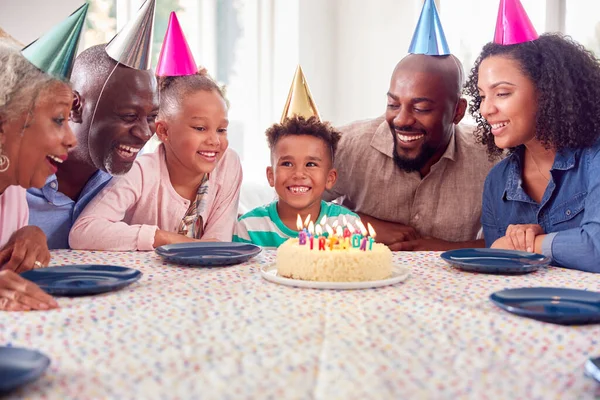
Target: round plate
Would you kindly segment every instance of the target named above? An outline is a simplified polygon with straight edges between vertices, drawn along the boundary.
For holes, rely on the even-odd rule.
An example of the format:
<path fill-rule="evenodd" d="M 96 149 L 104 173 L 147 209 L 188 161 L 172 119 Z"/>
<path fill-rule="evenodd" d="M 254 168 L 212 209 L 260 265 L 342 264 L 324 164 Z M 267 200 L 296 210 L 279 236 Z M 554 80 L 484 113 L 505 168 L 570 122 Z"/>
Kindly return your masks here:
<path fill-rule="evenodd" d="M 263 278 L 268 281 L 288 286 L 318 289 L 338 289 L 342 290 L 355 289 L 364 289 L 373 288 L 391 285 L 401 282 L 407 279 L 410 275 L 410 271 L 407 267 L 396 266 L 392 267 L 392 276 L 388 279 L 372 281 L 350 282 L 325 282 L 301 280 L 282 277 L 277 275 L 277 269 L 275 264 L 262 266 L 260 271 Z"/>
<path fill-rule="evenodd" d="M 600 293 L 575 289 L 544 287 L 508 289 L 490 294 L 490 300 L 500 308 L 517 315 L 547 322 L 564 325 L 588 324 L 600 322 Z"/>
<path fill-rule="evenodd" d="M 180 243 L 161 246 L 156 248 L 155 252 L 167 260 L 174 263 L 187 265 L 204 266 L 222 266 L 238 264 L 246 261 L 260 253 L 262 248 L 253 244 L 226 242 L 192 242 L 188 243 Z"/>
<path fill-rule="evenodd" d="M 35 269 L 22 273 L 21 276 L 35 283 L 50 295 L 73 296 L 89 295 L 103 293 L 118 290 L 140 279 L 143 274 L 138 270 L 119 266 L 105 265 L 69 265 L 65 266 L 61 266 Z"/>
<path fill-rule="evenodd" d="M 468 248 L 446 251 L 439 256 L 454 267 L 467 271 L 494 274 L 522 274 L 536 271 L 540 268 L 549 265 L 551 260 L 549 258 L 539 254 L 519 251 L 498 249 L 480 248 Z"/>
<path fill-rule="evenodd" d="M 6 393 L 38 378 L 43 374 L 50 364 L 50 359 L 46 356 L 38 351 L 21 348 L 7 347 L 0 347 L 0 393 Z"/>

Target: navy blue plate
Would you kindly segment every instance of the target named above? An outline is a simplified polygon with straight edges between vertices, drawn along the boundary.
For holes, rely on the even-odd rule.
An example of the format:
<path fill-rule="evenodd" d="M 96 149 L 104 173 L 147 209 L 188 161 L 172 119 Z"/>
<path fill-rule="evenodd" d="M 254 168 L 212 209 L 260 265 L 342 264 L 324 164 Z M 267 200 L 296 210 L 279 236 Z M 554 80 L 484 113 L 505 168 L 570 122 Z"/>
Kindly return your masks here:
<path fill-rule="evenodd" d="M 600 293 L 591 291 L 562 288 L 542 287 L 508 289 L 490 294 L 490 300 L 500 308 L 517 315 L 547 322 L 564 325 L 576 325 L 596 323 L 600 322 Z"/>
<path fill-rule="evenodd" d="M 594 358 L 590 358 L 586 361 L 585 368 L 585 374 L 590 377 L 591 377 L 600 383 L 600 357 L 596 357 Z"/>
<path fill-rule="evenodd" d="M 448 251 L 441 254 L 441 258 L 453 266 L 466 271 L 495 274 L 521 274 L 535 271 L 542 267 L 549 265 L 551 260 L 549 258 L 539 254 L 512 250 L 495 249 L 485 248 L 469 248 Z"/>
<path fill-rule="evenodd" d="M 206 266 L 220 266 L 237 264 L 244 262 L 260 253 L 262 251 L 261 247 L 252 244 L 225 242 L 188 242 L 161 246 L 155 249 L 155 252 L 167 260 L 174 263 L 191 265 Z"/>
<path fill-rule="evenodd" d="M 6 347 L 0 347 L 0 393 L 6 393 L 38 378 L 43 374 L 50 364 L 50 360 L 47 356 L 37 351 L 22 348 Z"/>
<path fill-rule="evenodd" d="M 103 293 L 118 290 L 140 279 L 143 274 L 138 270 L 119 266 L 103 265 L 68 265 L 30 270 L 21 274 L 21 276 L 39 285 L 43 290 L 52 295 L 73 296 L 89 295 Z"/>

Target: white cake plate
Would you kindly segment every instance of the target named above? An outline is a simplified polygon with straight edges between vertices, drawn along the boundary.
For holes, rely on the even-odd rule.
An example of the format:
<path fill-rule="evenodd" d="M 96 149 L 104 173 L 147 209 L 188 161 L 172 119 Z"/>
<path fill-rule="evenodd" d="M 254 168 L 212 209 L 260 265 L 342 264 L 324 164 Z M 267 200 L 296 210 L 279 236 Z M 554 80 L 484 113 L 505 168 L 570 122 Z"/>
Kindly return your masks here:
<path fill-rule="evenodd" d="M 277 269 L 275 264 L 263 265 L 260 270 L 262 277 L 268 281 L 288 286 L 317 289 L 336 289 L 340 290 L 357 289 L 363 289 L 374 288 L 391 285 L 404 281 L 409 277 L 410 271 L 408 267 L 396 266 L 392 266 L 392 276 L 386 279 L 373 281 L 349 282 L 327 282 L 300 280 L 282 277 L 277 275 Z"/>

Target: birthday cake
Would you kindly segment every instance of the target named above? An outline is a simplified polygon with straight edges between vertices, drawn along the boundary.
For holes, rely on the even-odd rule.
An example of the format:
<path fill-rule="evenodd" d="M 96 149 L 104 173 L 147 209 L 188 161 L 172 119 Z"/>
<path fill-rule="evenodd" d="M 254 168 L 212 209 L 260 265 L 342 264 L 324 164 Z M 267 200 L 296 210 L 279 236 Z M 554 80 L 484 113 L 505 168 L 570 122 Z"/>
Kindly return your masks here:
<path fill-rule="evenodd" d="M 276 263 L 278 275 L 289 278 L 312 281 L 339 282 L 373 281 L 390 278 L 392 274 L 392 253 L 388 247 L 382 244 L 372 242 L 363 247 L 344 246 L 343 243 L 318 247 L 313 243 L 312 247 L 308 242 L 303 244 L 298 238 L 290 238 L 277 249 Z"/>

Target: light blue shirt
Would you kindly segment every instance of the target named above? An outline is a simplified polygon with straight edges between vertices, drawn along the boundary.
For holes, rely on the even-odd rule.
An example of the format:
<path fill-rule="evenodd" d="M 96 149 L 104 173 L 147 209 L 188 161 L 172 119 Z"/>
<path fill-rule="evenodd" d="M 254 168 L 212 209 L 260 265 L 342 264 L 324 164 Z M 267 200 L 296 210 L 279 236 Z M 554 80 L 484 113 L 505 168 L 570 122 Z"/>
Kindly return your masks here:
<path fill-rule="evenodd" d="M 509 224 L 539 224 L 547 235 L 542 244 L 542 253 L 552 258 L 554 265 L 590 272 L 600 272 L 600 141 L 592 147 L 574 150 L 567 150 L 557 153 L 551 171 L 551 178 L 539 204 L 529 197 L 522 187 L 522 160 L 524 151 L 523 147 L 517 148 L 515 152 L 495 166 L 490 172 L 484 185 L 482 219 L 485 241 L 488 248 L 496 240 L 504 235 Z"/>
<path fill-rule="evenodd" d="M 49 249 L 69 249 L 68 239 L 71 228 L 74 223 L 87 204 L 100 192 L 113 176 L 99 169 L 88 181 L 82 190 L 76 202 L 58 190 L 58 182 L 55 175 L 51 175 L 47 180 L 45 186 L 40 189 L 33 188 L 27 189 L 27 200 L 30 211 L 29 224 L 39 226 L 47 236 Z"/>

